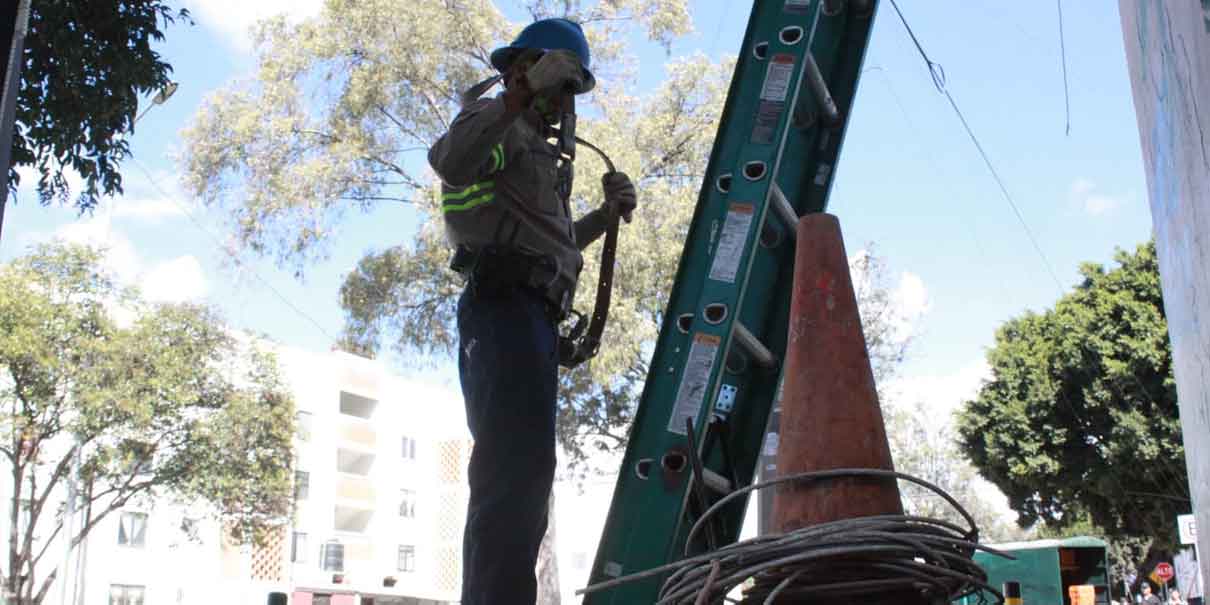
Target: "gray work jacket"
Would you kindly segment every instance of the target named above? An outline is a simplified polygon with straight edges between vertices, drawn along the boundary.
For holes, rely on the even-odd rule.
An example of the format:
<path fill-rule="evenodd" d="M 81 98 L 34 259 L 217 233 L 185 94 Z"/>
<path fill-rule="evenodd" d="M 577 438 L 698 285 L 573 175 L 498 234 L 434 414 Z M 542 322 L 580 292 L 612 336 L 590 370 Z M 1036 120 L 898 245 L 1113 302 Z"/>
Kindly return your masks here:
<path fill-rule="evenodd" d="M 559 194 L 558 148 L 548 142 L 535 112 L 511 113 L 506 110 L 503 95 L 493 98 L 480 99 L 465 107 L 428 152 L 429 162 L 442 181 L 442 210 L 448 238 L 453 246 L 464 245 L 476 249 L 493 244 L 511 245 L 523 251 L 551 258 L 557 265 L 561 280 L 573 294 L 583 263 L 581 250 L 603 233 L 607 224 L 607 215 L 598 209 L 573 222 L 568 199 Z M 570 181 L 564 187 L 570 191 Z"/>

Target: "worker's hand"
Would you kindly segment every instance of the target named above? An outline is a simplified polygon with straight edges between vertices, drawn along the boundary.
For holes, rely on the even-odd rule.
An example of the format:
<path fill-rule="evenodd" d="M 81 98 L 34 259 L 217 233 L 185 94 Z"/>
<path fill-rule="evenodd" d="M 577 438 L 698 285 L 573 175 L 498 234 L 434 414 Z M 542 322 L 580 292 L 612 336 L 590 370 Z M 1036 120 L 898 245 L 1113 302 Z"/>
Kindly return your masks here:
<path fill-rule="evenodd" d="M 611 217 L 620 214 L 629 224 L 632 213 L 637 206 L 637 194 L 636 189 L 631 180 L 627 175 L 621 172 L 608 172 L 602 178 L 605 201 L 604 207 Z"/>
<path fill-rule="evenodd" d="M 527 84 L 536 94 L 553 98 L 562 94 L 573 95 L 578 93 L 584 88 L 584 74 L 578 56 L 573 52 L 561 49 L 545 53 L 526 73 Z"/>

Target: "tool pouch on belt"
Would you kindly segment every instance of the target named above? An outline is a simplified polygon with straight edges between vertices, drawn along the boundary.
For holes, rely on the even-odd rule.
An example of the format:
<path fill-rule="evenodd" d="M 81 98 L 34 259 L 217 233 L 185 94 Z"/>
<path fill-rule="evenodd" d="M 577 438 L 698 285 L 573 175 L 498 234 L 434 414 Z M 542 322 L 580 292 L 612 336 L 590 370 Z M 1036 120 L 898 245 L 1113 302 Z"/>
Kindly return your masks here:
<path fill-rule="evenodd" d="M 488 246 L 477 252 L 464 248 L 457 249 L 450 267 L 468 278 L 468 285 L 475 295 L 486 299 L 501 298 L 523 288 L 537 292 L 545 298 L 554 320 L 561 321 L 569 313 L 570 293 L 566 288 L 560 288 L 556 282 L 558 276 L 557 265 L 549 258 L 519 251 L 514 248 L 501 246 Z"/>
<path fill-rule="evenodd" d="M 526 285 L 533 267 L 533 258 L 507 248 L 487 247 L 475 254 L 471 264 L 461 272 L 468 277 L 470 286 L 476 295 L 485 298 L 499 298 L 510 294 L 519 288 Z"/>

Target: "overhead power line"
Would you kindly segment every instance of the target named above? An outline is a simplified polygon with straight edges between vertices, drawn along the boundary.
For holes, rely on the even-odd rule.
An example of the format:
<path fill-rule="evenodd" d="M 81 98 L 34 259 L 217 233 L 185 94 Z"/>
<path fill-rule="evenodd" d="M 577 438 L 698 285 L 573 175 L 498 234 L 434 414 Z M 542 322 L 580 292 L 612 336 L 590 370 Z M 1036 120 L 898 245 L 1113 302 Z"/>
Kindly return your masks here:
<path fill-rule="evenodd" d="M 929 58 L 895 0 L 891 0 L 891 3 L 925 63 L 933 80 L 935 87 L 945 96 L 996 183 L 1002 195 L 1012 210 L 1043 264 L 1061 293 L 1063 286 L 1045 253 L 1033 233 L 1014 199 L 1008 190 L 1003 180 L 946 85 L 946 77 L 943 67 Z"/>
<path fill-rule="evenodd" d="M 201 222 L 188 208 L 162 187 L 145 166 L 135 158 L 129 158 L 142 173 L 155 190 L 163 197 L 175 205 L 197 229 L 207 236 L 221 252 L 225 254 L 239 267 L 246 268 L 253 277 L 287 307 L 313 325 L 316 329 L 333 343 L 337 342 L 337 338 L 327 331 L 320 323 L 290 300 L 252 267 L 246 264 L 227 246 L 223 244 L 221 239 Z"/>
<path fill-rule="evenodd" d="M 1062 6 L 1062 0 L 1056 0 L 1058 15 L 1059 34 L 1064 93 L 1065 109 L 1065 134 L 1070 137 L 1071 123 L 1070 104 L 1066 54 L 1065 47 L 1065 39 Z"/>
<path fill-rule="evenodd" d="M 945 86 L 945 74 L 941 65 L 931 60 L 927 55 L 898 6 L 896 0 L 891 0 L 891 3 L 929 70 L 938 91 L 944 94 L 992 175 L 1005 199 L 1010 206 L 1061 293 L 1063 288 L 1045 254 L 1041 248 L 996 169 L 950 93 Z M 1082 413 L 1062 389 L 1057 389 L 1054 396 L 1072 414 L 1074 419 L 1085 429 L 1090 429 L 1093 425 L 1086 414 Z M 1108 379 L 1108 385 L 1123 402 L 1132 400 L 1116 381 Z M 1108 476 L 1121 494 L 1130 495 L 1138 495 L 1126 489 L 1117 474 L 1111 473 Z M 1132 373 L 1131 377 L 1138 386 L 1143 397 L 1149 404 L 1154 405 L 1154 400 L 1137 376 Z M 1168 460 L 1164 459 L 1165 469 L 1179 483 L 1180 478 Z M 1092 372 L 1086 369 L 1079 369 L 1087 378 L 1092 379 Z M 1080 346 L 1086 351 L 1092 351 L 1086 342 L 1079 342 Z M 1179 494 L 1175 498 L 1183 501 L 1188 500 Z"/>

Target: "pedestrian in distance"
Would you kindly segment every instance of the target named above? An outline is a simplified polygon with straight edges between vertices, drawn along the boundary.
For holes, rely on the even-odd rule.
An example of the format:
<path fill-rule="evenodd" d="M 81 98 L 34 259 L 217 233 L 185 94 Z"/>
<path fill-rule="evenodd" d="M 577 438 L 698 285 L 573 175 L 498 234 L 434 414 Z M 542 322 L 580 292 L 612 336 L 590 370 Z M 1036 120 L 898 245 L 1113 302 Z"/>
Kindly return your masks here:
<path fill-rule="evenodd" d="M 610 172 L 603 176 L 604 204 L 574 221 L 570 211 L 574 150 L 567 147 L 574 129 L 575 96 L 591 91 L 595 84 L 588 43 L 579 25 L 566 19 L 544 19 L 528 25 L 511 45 L 494 50 L 489 59 L 500 75 L 477 85 L 464 95 L 464 107 L 429 152 L 429 162 L 442 181 L 442 212 L 449 240 L 455 249 L 452 267 L 467 279 L 458 303 L 459 372 L 473 448 L 468 470 L 470 493 L 463 544 L 462 605 L 533 605 L 536 598 L 535 564 L 548 519 L 547 505 L 556 466 L 555 424 L 560 344 L 559 324 L 568 317 L 583 261 L 581 250 L 602 236 L 618 216 L 629 216 L 636 206 L 636 188 L 624 173 Z M 479 98 L 498 78 L 504 82 L 503 94 Z"/>
<path fill-rule="evenodd" d="M 1140 603 L 1144 605 L 1161 605 L 1162 601 L 1157 596 L 1152 593 L 1152 589 L 1149 582 L 1144 580 L 1140 587 L 1141 595 Z"/>

